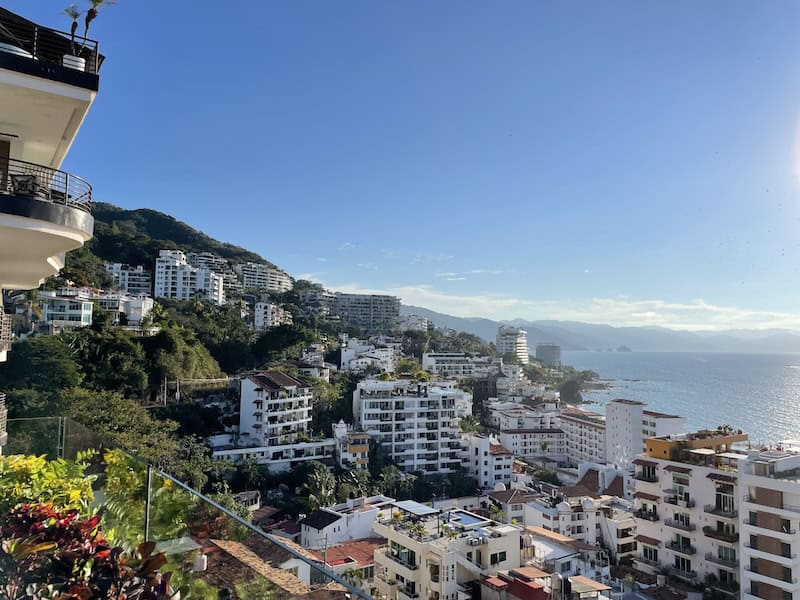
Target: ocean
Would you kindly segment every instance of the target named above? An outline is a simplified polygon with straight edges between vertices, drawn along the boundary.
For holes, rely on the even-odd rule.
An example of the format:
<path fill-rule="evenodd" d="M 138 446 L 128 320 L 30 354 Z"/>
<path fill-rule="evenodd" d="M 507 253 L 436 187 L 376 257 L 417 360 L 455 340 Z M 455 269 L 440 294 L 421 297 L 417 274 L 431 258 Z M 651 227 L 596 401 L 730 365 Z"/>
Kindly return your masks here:
<path fill-rule="evenodd" d="M 621 398 L 644 401 L 650 410 L 686 416 L 690 429 L 728 424 L 749 433 L 751 441 L 766 443 L 789 439 L 800 439 L 800 354 L 640 353 L 562 352 L 562 362 L 581 370 L 590 369 L 597 372 L 602 379 L 611 380 L 611 389 L 585 392 L 584 399 L 599 405 L 586 407 L 603 412 L 602 405 L 611 399 Z"/>

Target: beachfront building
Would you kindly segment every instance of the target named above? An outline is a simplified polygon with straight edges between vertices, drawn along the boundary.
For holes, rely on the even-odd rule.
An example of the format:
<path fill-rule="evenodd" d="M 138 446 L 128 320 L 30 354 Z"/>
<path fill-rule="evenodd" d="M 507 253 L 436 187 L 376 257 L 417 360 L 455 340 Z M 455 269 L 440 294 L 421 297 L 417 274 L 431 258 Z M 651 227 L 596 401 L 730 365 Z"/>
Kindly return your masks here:
<path fill-rule="evenodd" d="M 554 462 L 567 463 L 567 439 L 565 434 L 560 428 L 554 427 L 545 428 L 532 428 L 501 430 L 499 434 L 499 441 L 503 446 L 511 451 L 513 455 L 528 459 L 532 459 L 540 457 L 545 457 Z"/>
<path fill-rule="evenodd" d="M 362 329 L 367 332 L 373 333 L 390 331 L 395 328 L 400 316 L 400 299 L 395 296 L 370 294 L 356 294 L 336 292 L 332 312 L 345 321 Z"/>
<path fill-rule="evenodd" d="M 474 434 L 462 434 L 461 441 L 463 450 L 462 459 L 462 466 L 467 473 L 476 479 L 482 489 L 496 489 L 498 485 L 509 486 L 512 480 L 512 470 L 514 458 L 512 452 L 500 444 L 498 440 L 493 436 Z"/>
<path fill-rule="evenodd" d="M 742 597 L 750 599 L 758 598 L 771 599 L 793 598 L 800 597 L 800 539 L 797 533 L 800 529 L 800 453 L 795 451 L 773 450 L 749 451 L 746 459 L 740 462 L 738 496 L 742 542 L 739 547 L 740 576 Z"/>
<path fill-rule="evenodd" d="M 633 471 L 633 459 L 646 450 L 646 440 L 653 437 L 661 437 L 686 433 L 686 417 L 649 411 L 643 402 L 623 399 L 617 399 L 605 404 L 605 460 L 619 469 Z"/>
<path fill-rule="evenodd" d="M 152 272 L 139 265 L 135 266 L 119 263 L 107 264 L 105 266 L 106 270 L 113 278 L 115 286 L 121 291 L 126 292 L 134 296 L 146 295 L 148 296 L 152 294 Z"/>
<path fill-rule="evenodd" d="M 366 380 L 358 383 L 353 399 L 353 411 L 357 427 L 382 444 L 401 469 L 407 472 L 447 473 L 461 468 L 461 447 L 459 423 L 459 406 L 467 406 L 471 414 L 471 398 L 468 394 L 449 385 L 445 382 L 429 383 L 417 383 L 407 380 L 384 381 Z"/>
<path fill-rule="evenodd" d="M 559 427 L 564 433 L 567 459 L 570 464 L 577 466 L 583 463 L 606 463 L 605 445 L 606 425 L 604 416 L 600 414 L 574 407 L 566 407 L 561 410 L 557 421 Z"/>
<path fill-rule="evenodd" d="M 224 304 L 224 292 L 223 277 L 206 267 L 198 267 L 190 265 L 184 252 L 177 250 L 160 250 L 159 255 L 156 260 L 154 292 L 155 298 L 168 298 L 180 300 L 188 300 L 196 298 L 208 300 L 218 305 Z"/>
<path fill-rule="evenodd" d="M 502 357 L 507 354 L 512 354 L 519 364 L 525 365 L 529 363 L 529 352 L 527 334 L 526 330 L 518 327 L 508 326 L 499 326 L 496 338 L 496 350 L 498 355 Z"/>
<path fill-rule="evenodd" d="M 668 569 L 670 577 L 695 585 L 707 585 L 722 593 L 737 595 L 740 578 L 740 537 L 741 485 L 737 468 L 744 454 L 732 452 L 733 445 L 748 441 L 748 435 L 721 428 L 716 431 L 700 431 L 683 435 L 648 439 L 646 452 L 635 459 L 635 516 L 637 531 L 638 553 L 636 558 L 637 568 L 654 574 Z"/>
<path fill-rule="evenodd" d="M 468 584 L 499 572 L 520 567 L 521 528 L 512 525 L 501 524 L 461 509 L 444 511 L 412 501 L 396 502 L 391 512 L 376 520 L 372 528 L 376 534 L 387 539 L 387 547 L 376 551 L 375 556 L 377 597 L 396 598 L 400 600 L 423 598 L 434 600 L 468 600 L 473 597 Z"/>

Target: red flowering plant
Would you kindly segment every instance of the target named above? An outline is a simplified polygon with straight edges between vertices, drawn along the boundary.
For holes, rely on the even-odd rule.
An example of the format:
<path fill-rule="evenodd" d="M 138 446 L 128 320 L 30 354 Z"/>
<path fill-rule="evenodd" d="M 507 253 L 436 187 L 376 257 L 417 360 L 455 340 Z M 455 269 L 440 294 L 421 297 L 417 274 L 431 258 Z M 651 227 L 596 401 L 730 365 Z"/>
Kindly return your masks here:
<path fill-rule="evenodd" d="M 153 554 L 155 543 L 140 544 L 137 555 L 127 556 L 120 547 L 112 547 L 100 529 L 101 512 L 88 519 L 81 518 L 77 510 L 58 510 L 50 504 L 23 504 L 0 516 L 0 600 L 31 600 L 35 599 L 76 600 L 114 599 L 123 600 L 159 600 L 169 598 L 170 573 L 161 575 L 158 570 L 167 562 L 163 553 Z"/>

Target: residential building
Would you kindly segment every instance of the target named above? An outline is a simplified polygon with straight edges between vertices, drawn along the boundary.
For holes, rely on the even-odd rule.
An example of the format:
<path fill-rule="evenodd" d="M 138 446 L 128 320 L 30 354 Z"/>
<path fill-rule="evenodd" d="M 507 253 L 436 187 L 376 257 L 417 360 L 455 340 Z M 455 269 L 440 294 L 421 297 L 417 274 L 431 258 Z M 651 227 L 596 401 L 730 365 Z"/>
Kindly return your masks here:
<path fill-rule="evenodd" d="M 381 372 L 393 373 L 395 369 L 395 359 L 396 355 L 395 348 L 389 345 L 379 345 L 353 338 L 343 334 L 341 339 L 340 356 L 340 369 L 344 371 L 354 371 L 361 372 L 371 369 Z"/>
<path fill-rule="evenodd" d="M 620 469 L 633 470 L 633 459 L 646 450 L 646 439 L 671 435 L 679 435 L 686 432 L 686 421 L 685 417 L 654 412 L 646 410 L 644 403 L 632 400 L 619 399 L 606 403 L 605 408 L 605 440 L 606 446 L 605 455 L 606 461 Z"/>
<path fill-rule="evenodd" d="M 313 364 L 301 361 L 297 363 L 298 373 L 303 376 L 306 377 L 321 379 L 325 380 L 326 382 L 330 382 L 331 369 L 336 370 L 335 366 L 328 363 L 317 364 Z"/>
<path fill-rule="evenodd" d="M 367 332 L 387 332 L 394 329 L 399 319 L 400 299 L 396 296 L 368 294 L 353 294 L 336 292 L 333 313 L 349 323 L 358 327 Z"/>
<path fill-rule="evenodd" d="M 525 365 L 529 363 L 529 352 L 527 334 L 526 330 L 518 327 L 508 326 L 499 326 L 496 338 L 496 350 L 499 356 L 503 356 L 507 354 L 512 354 L 516 359 L 519 364 Z"/>
<path fill-rule="evenodd" d="M 523 558 L 526 566 L 533 566 L 545 571 L 550 574 L 556 574 L 564 578 L 568 577 L 583 576 L 597 582 L 606 583 L 610 582 L 610 562 L 607 552 L 600 547 L 588 544 L 542 527 L 532 526 L 526 526 L 523 538 Z"/>
<path fill-rule="evenodd" d="M 512 469 L 514 458 L 512 452 L 502 446 L 496 438 L 492 436 L 473 434 L 462 434 L 461 441 L 463 450 L 462 459 L 462 466 L 466 472 L 477 480 L 480 487 L 485 490 L 494 490 L 499 486 L 509 486 L 512 480 Z"/>
<path fill-rule="evenodd" d="M 108 313 L 115 324 L 140 325 L 143 319 L 150 315 L 154 306 L 154 300 L 150 297 L 146 295 L 134 295 L 119 291 L 121 292 L 104 292 L 94 293 L 90 298 L 95 302 L 97 302 L 101 309 Z"/>
<path fill-rule="evenodd" d="M 501 430 L 548 428 L 556 427 L 560 410 L 558 401 L 552 402 L 544 402 L 534 407 L 515 402 L 509 402 L 493 401 L 487 405 L 489 423 L 494 427 Z"/>
<path fill-rule="evenodd" d="M 278 294 L 286 292 L 292 289 L 293 281 L 291 277 L 283 271 L 275 267 L 260 263 L 246 262 L 247 263 L 238 264 L 233 268 L 239 276 L 242 285 L 245 290 L 257 290 L 269 293 Z"/>
<path fill-rule="evenodd" d="M 293 377 L 279 371 L 272 370 L 243 376 L 239 381 L 240 417 L 237 445 L 222 443 L 213 450 L 212 455 L 216 459 L 236 462 L 248 458 L 268 466 L 271 471 L 278 472 L 289 470 L 299 462 L 310 460 L 325 460 L 331 462 L 335 459 L 336 442 L 333 438 L 312 440 L 310 433 L 311 411 L 313 399 L 312 389 Z"/>
<path fill-rule="evenodd" d="M 422 369 L 430 373 L 439 377 L 451 379 L 460 379 L 473 377 L 474 371 L 474 365 L 471 356 L 461 352 L 430 352 L 422 354 Z"/>
<path fill-rule="evenodd" d="M 358 428 L 369 433 L 371 437 L 381 443 L 401 469 L 406 472 L 445 473 L 461 469 L 461 449 L 459 423 L 459 411 L 458 404 L 467 405 L 471 415 L 471 397 L 466 392 L 447 386 L 446 382 L 428 383 L 417 383 L 407 380 L 386 381 L 366 380 L 358 383 L 353 397 L 353 412 Z"/>
<path fill-rule="evenodd" d="M 481 600 L 549 600 L 553 598 L 558 598 L 586 600 L 609 600 L 611 587 L 605 584 L 581 575 L 576 575 L 564 577 L 558 574 L 552 574 L 537 568 L 528 566 L 499 573 L 495 576 L 484 578 L 481 582 Z"/>
<path fill-rule="evenodd" d="M 206 269 L 220 276 L 223 282 L 223 290 L 226 298 L 231 298 L 242 293 L 243 289 L 242 284 L 231 266 L 229 261 L 223 257 L 210 252 L 199 252 L 201 253 L 188 252 L 187 257 L 188 265 L 202 269 Z"/>
<path fill-rule="evenodd" d="M 93 311 L 93 304 L 90 297 L 79 297 L 58 295 L 56 291 L 39 291 L 39 300 L 41 311 L 41 321 L 47 333 L 54 333 L 88 326 L 92 325 Z"/>
<path fill-rule="evenodd" d="M 254 304 L 253 318 L 254 328 L 258 331 L 265 331 L 274 327 L 285 325 L 291 325 L 293 322 L 293 317 L 291 313 L 277 304 L 265 302 L 258 302 Z"/>
<path fill-rule="evenodd" d="M 145 295 L 149 296 L 153 294 L 152 281 L 152 272 L 139 265 L 135 266 L 119 263 L 107 264 L 104 266 L 113 279 L 117 289 L 135 296 Z"/>
<path fill-rule="evenodd" d="M 2 110 L 2 126 L 0 130 L 0 291 L 36 289 L 47 277 L 55 275 L 64 267 L 65 253 L 78 248 L 92 238 L 94 221 L 91 214 L 92 186 L 79 176 L 59 170 L 97 95 L 99 87 L 99 70 L 103 60 L 96 41 L 87 39 L 81 41 L 80 55 L 74 63 L 83 62 L 83 69 L 72 68 L 63 56 L 74 54 L 68 37 L 0 7 L 0 31 L 4 32 L 2 58 L 0 62 L 0 106 Z M 11 314 L 6 314 L 0 298 L 0 361 L 5 361 L 12 344 Z M 0 452 L 7 441 L 5 396 L 0 390 Z"/>
<path fill-rule="evenodd" d="M 433 327 L 433 323 L 428 318 L 417 315 L 406 315 L 399 318 L 398 327 L 401 331 L 409 331 L 426 332 Z"/>
<path fill-rule="evenodd" d="M 330 317 L 333 313 L 336 300 L 336 294 L 330 291 L 325 289 L 319 284 L 312 284 L 297 290 L 300 307 L 305 313 L 325 318 Z"/>
<path fill-rule="evenodd" d="M 738 464 L 747 456 L 732 451 L 735 444 L 747 442 L 747 434 L 724 429 L 716 431 L 700 431 L 682 435 L 648 439 L 646 452 L 635 459 L 635 515 L 638 542 L 637 569 L 653 573 L 668 569 L 670 577 L 692 584 L 712 587 L 718 591 L 737 596 L 740 577 L 740 511 L 746 510 L 741 504 L 743 482 L 739 482 Z"/>
<path fill-rule="evenodd" d="M 336 441 L 336 452 L 338 463 L 340 467 L 364 471 L 367 470 L 369 462 L 369 443 L 370 437 L 368 433 L 352 431 L 341 419 L 339 422 L 333 425 L 333 436 Z"/>
<path fill-rule="evenodd" d="M 800 557 L 800 538 L 797 533 L 800 528 L 800 453 L 783 449 L 749 450 L 745 459 L 739 462 L 739 481 L 737 497 L 741 537 L 738 560 L 740 567 L 738 573 L 743 598 L 783 599 L 800 597 Z M 737 505 L 729 506 L 727 496 L 714 503 L 715 509 L 719 505 L 729 514 L 737 509 Z M 723 571 L 727 576 L 728 569 L 719 569 L 718 578 L 722 583 Z M 724 557 L 732 562 L 735 557 L 728 552 Z"/>
<path fill-rule="evenodd" d="M 500 518 L 505 522 L 524 525 L 525 521 L 526 505 L 530 502 L 534 501 L 540 496 L 531 489 L 513 487 L 509 489 L 493 491 L 489 495 L 490 500 L 499 508 L 503 516 Z"/>
<path fill-rule="evenodd" d="M 559 345 L 550 343 L 538 343 L 535 348 L 535 354 L 536 360 L 543 364 L 544 367 L 559 369 L 561 366 L 561 348 Z"/>
<path fill-rule="evenodd" d="M 319 550 L 311 551 L 320 563 L 329 570 L 342 576 L 346 576 L 372 598 L 376 597 L 374 552 L 386 545 L 386 539 L 375 537 L 360 539 L 354 539 Z"/>
<path fill-rule="evenodd" d="M 196 267 L 189 264 L 185 253 L 178 250 L 161 250 L 156 260 L 154 294 L 155 298 L 168 298 L 180 300 L 188 300 L 196 298 L 206 299 L 218 305 L 224 304 L 225 297 L 224 293 L 223 278 L 212 270 L 204 267 Z"/>
<path fill-rule="evenodd" d="M 527 400 L 535 400 L 540 399 L 544 396 L 546 388 L 544 384 L 531 382 L 526 375 L 522 366 L 515 364 L 500 364 L 500 371 L 496 377 L 496 393 L 499 400 L 504 401 L 523 402 Z"/>
<path fill-rule="evenodd" d="M 560 463 L 566 463 L 568 459 L 567 438 L 563 430 L 557 427 L 549 427 L 545 428 L 529 428 L 506 430 L 500 430 L 499 439 L 502 445 L 507 448 L 516 456 L 529 459 L 540 457 L 546 457 L 551 460 Z"/>
<path fill-rule="evenodd" d="M 606 448 L 605 435 L 606 428 L 605 419 L 603 415 L 574 407 L 566 407 L 561 410 L 558 419 L 558 425 L 565 435 L 567 458 L 570 464 L 577 466 L 583 463 L 606 463 L 605 452 Z"/>
<path fill-rule="evenodd" d="M 300 543 L 304 548 L 315 549 L 322 549 L 356 539 L 361 539 L 373 536 L 373 525 L 379 515 L 388 516 L 392 514 L 394 499 L 381 495 L 375 495 L 367 497 L 351 498 L 346 501 L 333 506 L 321 508 L 300 519 Z"/>
<path fill-rule="evenodd" d="M 467 600 L 472 598 L 468 584 L 483 577 L 520 566 L 520 550 L 521 528 L 512 525 L 501 524 L 464 510 L 443 511 L 412 501 L 395 502 L 392 513 L 377 519 L 372 528 L 376 534 L 387 539 L 387 547 L 375 551 L 377 597 L 383 596 L 400 600 L 423 598 L 434 600 Z"/>

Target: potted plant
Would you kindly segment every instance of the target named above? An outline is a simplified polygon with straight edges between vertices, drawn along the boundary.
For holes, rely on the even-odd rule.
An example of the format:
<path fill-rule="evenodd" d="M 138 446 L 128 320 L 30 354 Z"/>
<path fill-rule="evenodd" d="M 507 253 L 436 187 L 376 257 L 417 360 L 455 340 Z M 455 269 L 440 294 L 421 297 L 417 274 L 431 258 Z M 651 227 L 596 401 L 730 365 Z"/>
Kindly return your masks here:
<path fill-rule="evenodd" d="M 79 56 L 76 51 L 75 36 L 78 25 L 78 19 L 82 13 L 78 8 L 76 4 L 72 4 L 64 9 L 64 13 L 71 19 L 70 36 L 70 40 L 72 53 L 63 55 L 62 65 L 66 67 L 81 71 L 85 70 L 85 59 Z"/>

